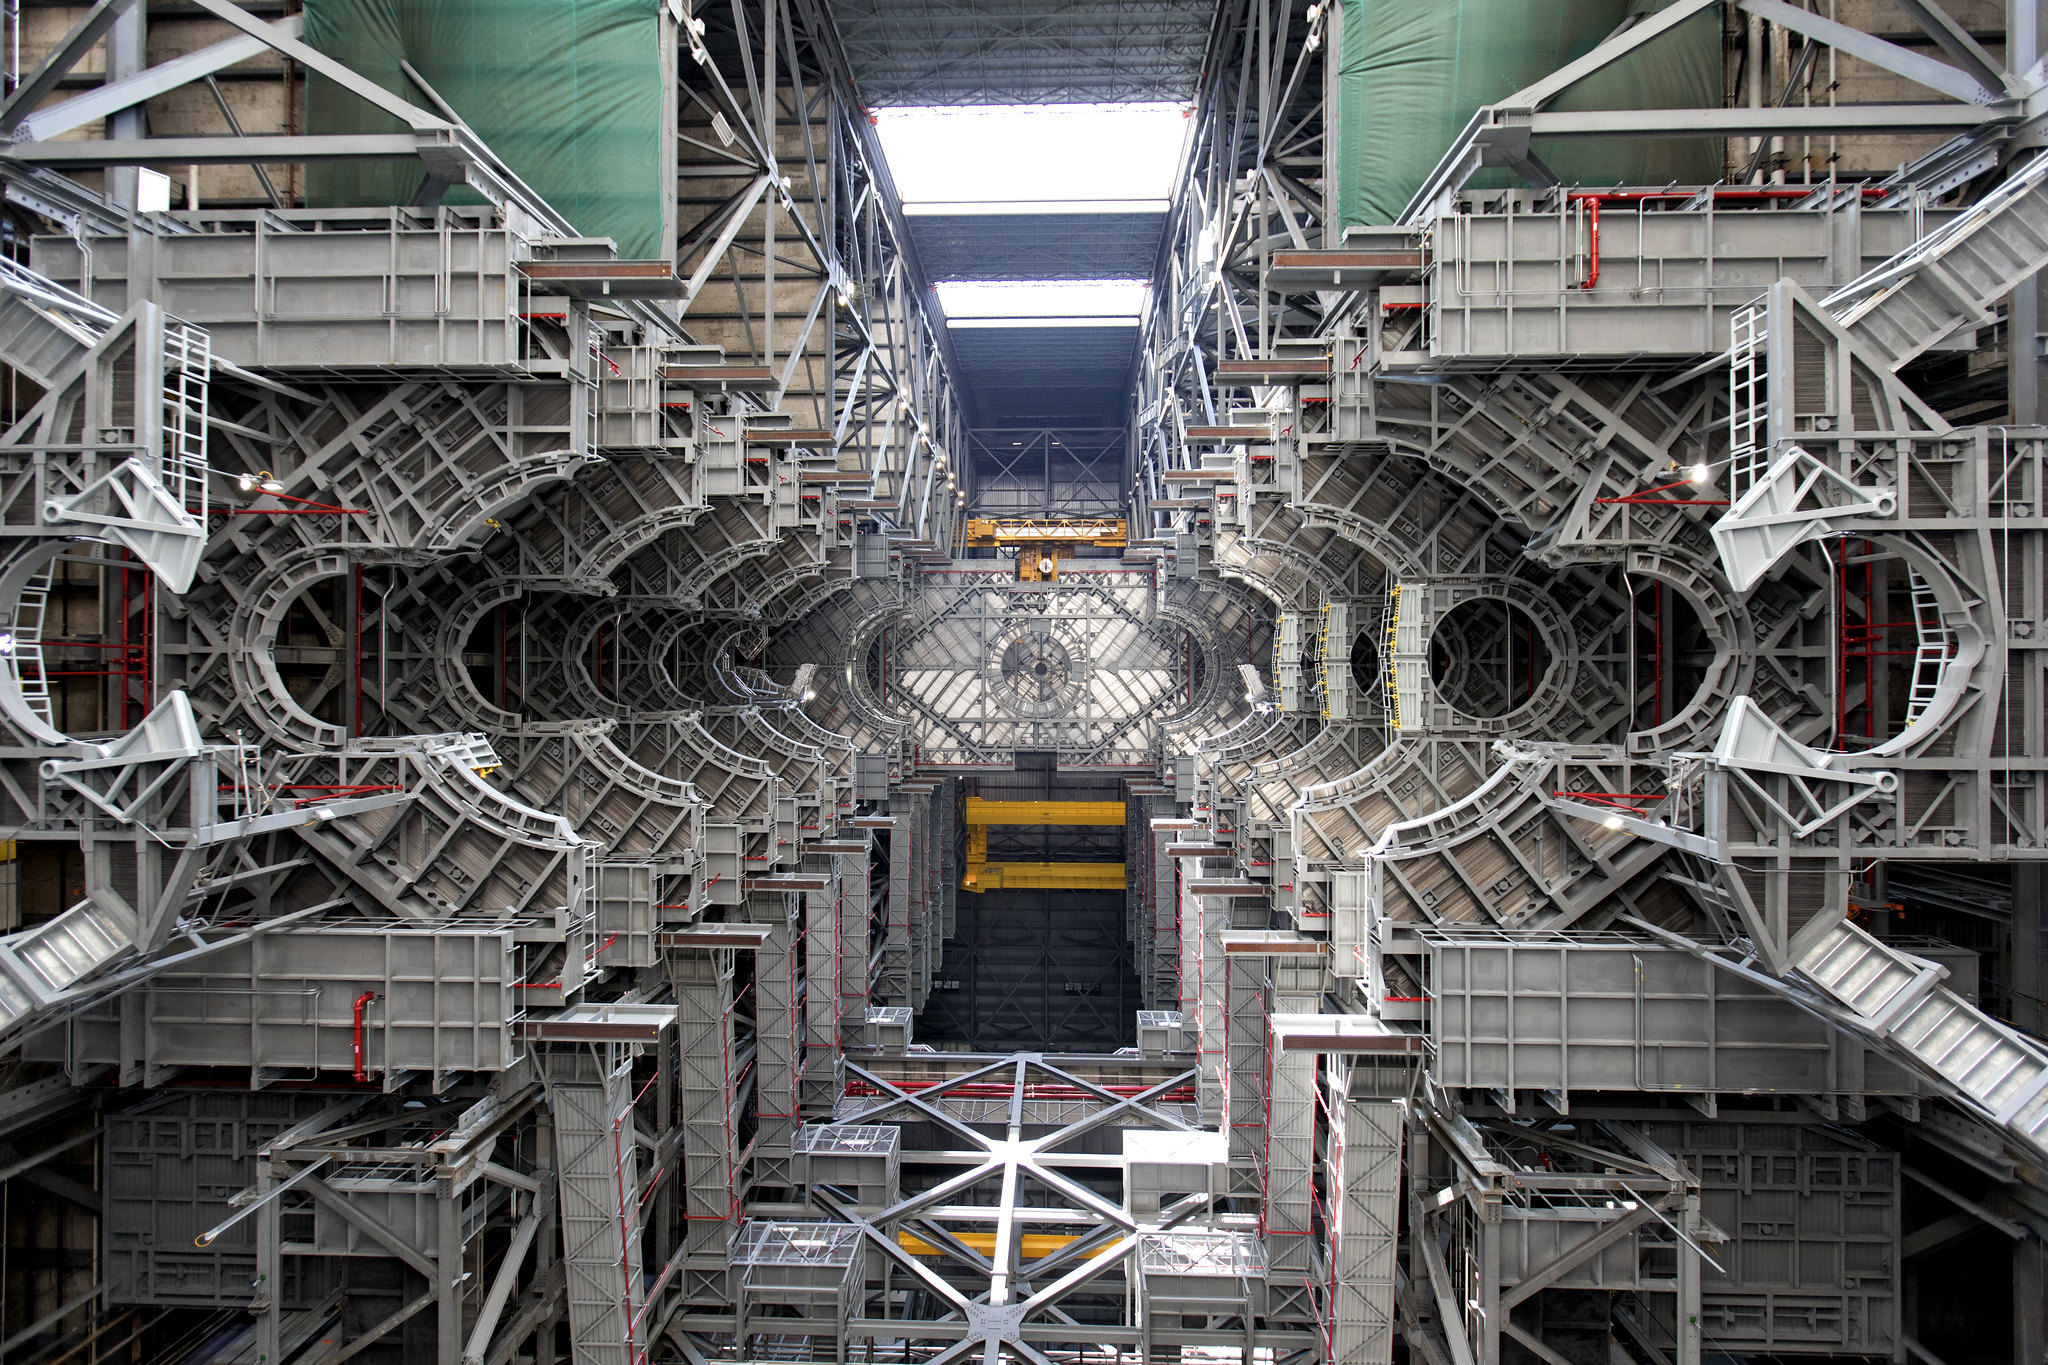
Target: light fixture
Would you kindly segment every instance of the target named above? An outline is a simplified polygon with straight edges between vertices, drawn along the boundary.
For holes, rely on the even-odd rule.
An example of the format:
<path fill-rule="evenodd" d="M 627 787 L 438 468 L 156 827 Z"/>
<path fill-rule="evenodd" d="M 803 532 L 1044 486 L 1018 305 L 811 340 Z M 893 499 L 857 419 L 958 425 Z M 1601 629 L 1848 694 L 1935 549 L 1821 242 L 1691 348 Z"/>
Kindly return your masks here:
<path fill-rule="evenodd" d="M 247 473 L 243 473 L 237 476 L 236 482 L 239 490 L 245 494 L 253 492 L 256 486 L 256 476 Z"/>
<path fill-rule="evenodd" d="M 0 632 L 0 657 L 12 657 L 15 650 L 15 638 L 12 632 Z"/>
<path fill-rule="evenodd" d="M 281 481 L 273 477 L 263 480 L 259 485 L 260 489 L 265 493 L 274 495 L 283 493 L 285 486 Z"/>
<path fill-rule="evenodd" d="M 1706 464 L 1701 463 L 1693 466 L 1690 472 L 1690 481 L 1697 485 L 1704 485 L 1710 480 L 1710 469 Z"/>
<path fill-rule="evenodd" d="M 1621 815 L 1615 814 L 1607 817 L 1601 822 L 1604 828 L 1619 831 L 1625 826 Z"/>
<path fill-rule="evenodd" d="M 814 700 L 816 694 L 814 689 L 806 689 L 802 694 L 801 700 L 806 703 Z"/>

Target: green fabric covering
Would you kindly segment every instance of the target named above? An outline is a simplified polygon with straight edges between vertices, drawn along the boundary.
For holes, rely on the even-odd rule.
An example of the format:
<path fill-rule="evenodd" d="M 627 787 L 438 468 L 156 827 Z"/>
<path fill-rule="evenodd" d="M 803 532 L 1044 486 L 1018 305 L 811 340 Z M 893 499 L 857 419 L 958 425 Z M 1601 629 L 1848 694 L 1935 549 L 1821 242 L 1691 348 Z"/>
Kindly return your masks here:
<path fill-rule="evenodd" d="M 1339 226 L 1393 223 L 1479 107 L 1500 100 L 1591 50 L 1632 14 L 1662 10 L 1668 0 L 1428 0 L 1342 0 L 1336 115 Z M 1715 107 L 1721 105 L 1721 18 L 1712 8 L 1567 90 L 1546 107 L 1559 110 Z M 1534 144 L 1532 148 L 1568 185 L 1711 183 L 1721 176 L 1721 146 L 1706 138 Z M 1489 169 L 1468 182 L 1482 188 L 1516 184 L 1511 173 Z"/>
<path fill-rule="evenodd" d="M 434 105 L 400 69 L 402 58 L 413 66 L 518 176 L 585 235 L 613 237 L 623 258 L 666 258 L 673 252 L 667 229 L 674 192 L 664 124 L 669 73 L 664 71 L 661 0 L 306 0 L 305 41 L 431 113 Z M 414 162 L 364 162 L 310 166 L 307 202 L 322 207 L 386 205 L 409 202 L 422 174 Z M 402 124 L 317 74 L 307 81 L 307 127 L 314 134 L 398 132 Z M 457 188 L 444 202 L 480 202 L 472 192 Z"/>

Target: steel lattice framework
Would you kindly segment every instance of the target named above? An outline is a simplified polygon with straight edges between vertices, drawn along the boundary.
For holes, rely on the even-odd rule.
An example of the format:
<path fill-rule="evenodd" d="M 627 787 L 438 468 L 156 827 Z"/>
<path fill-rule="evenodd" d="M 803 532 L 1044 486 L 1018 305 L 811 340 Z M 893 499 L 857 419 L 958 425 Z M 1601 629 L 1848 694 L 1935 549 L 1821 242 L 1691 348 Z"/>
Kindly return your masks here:
<path fill-rule="evenodd" d="M 60 893 L 0 939 L 0 1159 L 92 1220 L 90 1270 L 61 1257 L 0 1340 L 60 1356 L 115 1330 L 230 1329 L 258 1360 L 621 1364 L 898 1350 L 923 1365 L 1266 1352 L 1290 1365 L 1437 1362 L 1913 1353 L 1915 1260 L 1952 1230 L 1904 1225 L 1903 1176 L 2014 1244 L 2013 1358 L 2039 1360 L 2048 1051 L 1978 1001 L 1955 948 L 1898 935 L 1887 867 L 2016 868 L 2003 914 L 2035 926 L 2048 829 L 2048 452 L 2033 356 L 2013 362 L 2014 423 L 1989 428 L 1927 396 L 1976 328 L 2039 331 L 2048 103 L 2021 24 L 2002 58 L 1925 0 L 1912 47 L 1775 0 L 1735 0 L 1723 17 L 1751 76 L 1735 104 L 1590 116 L 1556 108 L 1561 92 L 1711 7 L 1678 0 L 1474 118 L 1396 223 L 1342 225 L 1331 203 L 1330 59 L 1360 8 L 1249 0 L 1209 5 L 867 6 L 795 0 L 660 9 L 678 88 L 676 259 L 621 263 L 531 193 L 459 118 L 390 93 L 302 41 L 301 20 L 200 0 L 206 36 L 155 67 L 142 0 L 98 0 L 0 103 L 0 180 L 24 231 L 0 268 L 0 351 L 16 402 L 0 447 L 0 836 Z M 957 356 L 864 116 L 869 103 L 1193 97 L 1195 135 L 1135 357 L 1071 351 L 970 416 Z M 1069 845 L 1124 849 L 1124 907 L 959 905 L 963 794 L 1029 753 L 1054 804 L 1064 768 L 1118 787 L 1127 817 Z M 1024 966 L 1071 976 L 1063 1025 L 1103 1038 L 1120 931 L 1141 993 L 1133 1049 L 1082 1055 L 939 1053 L 917 1043 L 920 1010 L 969 972 L 995 1029 L 1033 1038 Z M 376 157 L 419 162 L 420 202 L 353 210 L 296 206 L 292 178 L 246 172 L 250 205 L 135 212 L 133 166 L 275 167 Z M 966 555 L 962 513 L 984 467 L 994 504 L 1038 478 L 1095 517 L 1116 466 L 1120 553 L 1028 564 Z M 1588 191 L 1558 184 L 1529 139 L 1647 135 L 1730 138 L 1729 184 Z M 1792 142 L 1923 133 L 1934 149 L 1871 185 L 1788 169 Z M 310 69 L 385 110 L 404 131 L 356 139 L 300 134 L 290 81 Z M 246 131 L 215 75 L 277 58 L 275 129 Z M 1833 99 L 1836 62 L 1880 73 L 1865 104 Z M 201 82 L 228 135 L 163 100 Z"/>

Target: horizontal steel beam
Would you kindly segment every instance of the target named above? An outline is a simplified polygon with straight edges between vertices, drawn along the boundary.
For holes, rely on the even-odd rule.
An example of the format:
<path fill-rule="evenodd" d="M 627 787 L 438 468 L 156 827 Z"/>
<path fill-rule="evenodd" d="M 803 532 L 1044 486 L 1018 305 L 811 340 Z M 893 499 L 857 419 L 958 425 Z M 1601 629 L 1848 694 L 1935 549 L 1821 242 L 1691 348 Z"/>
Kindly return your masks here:
<path fill-rule="evenodd" d="M 67 168 L 154 164 L 174 165 L 276 163 L 418 158 L 422 150 L 418 136 L 407 134 L 198 136 L 157 138 L 27 142 L 10 147 L 9 154 L 24 163 Z"/>
<path fill-rule="evenodd" d="M 1948 103 L 1816 106 L 1810 107 L 1629 110 L 1624 121 L 1611 111 L 1538 112 L 1516 120 L 1507 126 L 1526 127 L 1532 137 L 1718 137 L 1773 134 L 1952 133 L 1968 130 L 2002 115 L 1996 107 Z"/>

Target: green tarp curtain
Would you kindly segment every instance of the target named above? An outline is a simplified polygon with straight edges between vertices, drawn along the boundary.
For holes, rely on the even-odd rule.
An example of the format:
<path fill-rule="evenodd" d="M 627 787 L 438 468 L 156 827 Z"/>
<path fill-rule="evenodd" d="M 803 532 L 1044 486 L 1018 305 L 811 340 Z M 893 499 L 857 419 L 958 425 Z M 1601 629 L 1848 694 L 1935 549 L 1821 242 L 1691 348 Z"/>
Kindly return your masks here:
<path fill-rule="evenodd" d="M 1342 0 L 1336 123 L 1338 226 L 1393 223 L 1479 107 L 1500 100 L 1591 50 L 1630 16 L 1664 9 L 1668 0 L 1435 0 Z M 1562 93 L 1546 108 L 1575 111 L 1721 106 L 1723 21 L 1714 6 Z M 1536 141 L 1531 149 L 1567 183 L 1592 186 L 1714 183 L 1721 178 L 1721 143 L 1706 138 L 1567 143 Z M 1488 170 L 1468 182 L 1481 189 L 1518 183 L 1506 172 Z"/>
<path fill-rule="evenodd" d="M 667 94 L 661 0 L 306 0 L 304 40 L 401 97 L 433 113 L 432 101 L 400 69 L 408 61 L 519 177 L 585 235 L 613 237 L 623 258 L 666 258 L 674 188 L 668 163 Z M 411 199 L 422 175 L 414 162 L 319 163 L 308 169 L 308 202 L 317 207 L 403 204 Z M 307 129 L 314 134 L 402 133 L 403 125 L 327 79 L 313 75 L 307 85 Z M 457 188 L 444 202 L 480 202 L 472 192 Z"/>

